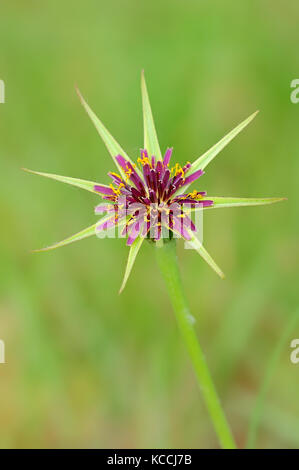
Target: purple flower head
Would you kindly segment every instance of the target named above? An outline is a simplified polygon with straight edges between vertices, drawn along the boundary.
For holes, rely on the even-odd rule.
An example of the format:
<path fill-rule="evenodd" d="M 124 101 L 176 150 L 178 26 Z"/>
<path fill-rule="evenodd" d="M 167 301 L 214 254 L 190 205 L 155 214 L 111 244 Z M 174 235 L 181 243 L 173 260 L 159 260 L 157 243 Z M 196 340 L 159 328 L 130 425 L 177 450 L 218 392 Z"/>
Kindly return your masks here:
<path fill-rule="evenodd" d="M 132 245 L 138 236 L 150 238 L 155 241 L 159 240 L 162 236 L 171 237 L 173 231 L 187 240 L 192 239 L 189 230 L 195 231 L 196 227 L 184 210 L 184 205 L 189 207 L 196 208 L 208 207 L 213 205 L 213 201 L 205 198 L 206 193 L 194 190 L 193 192 L 178 194 L 178 190 L 195 181 L 204 173 L 201 169 L 192 173 L 192 165 L 188 162 L 183 168 L 177 163 L 170 168 L 170 160 L 173 149 L 167 149 L 163 160 L 156 160 L 155 156 L 150 157 L 146 149 L 142 149 L 141 154 L 137 161 L 140 170 L 138 175 L 136 165 L 127 160 L 121 154 L 115 157 L 126 177 L 113 172 L 108 173 L 114 182 L 107 188 L 100 185 L 95 185 L 94 190 L 100 193 L 104 199 L 114 203 L 114 211 L 119 215 L 111 217 L 110 222 L 116 224 L 126 216 L 127 220 L 123 233 L 127 235 L 127 245 Z M 103 207 L 108 212 L 109 208 L 102 205 L 96 207 L 96 213 L 104 212 Z M 98 231 L 108 228 L 107 223 L 96 226 Z M 187 171 L 190 175 L 186 176 Z"/>

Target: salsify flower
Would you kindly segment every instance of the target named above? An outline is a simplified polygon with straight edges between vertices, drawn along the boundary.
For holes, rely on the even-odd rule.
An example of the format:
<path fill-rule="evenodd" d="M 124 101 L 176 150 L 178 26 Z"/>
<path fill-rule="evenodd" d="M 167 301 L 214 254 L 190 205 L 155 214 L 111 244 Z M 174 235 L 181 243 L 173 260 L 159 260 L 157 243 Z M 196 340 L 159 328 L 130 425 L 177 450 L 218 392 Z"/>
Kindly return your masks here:
<path fill-rule="evenodd" d="M 121 290 L 124 288 L 141 245 L 146 238 L 152 240 L 155 245 L 164 249 L 155 250 L 157 257 L 157 261 L 166 284 L 183 338 L 190 356 L 199 385 L 221 446 L 225 448 L 236 448 L 236 444 L 220 402 L 195 331 L 181 283 L 176 258 L 175 243 L 171 239 L 178 236 L 186 240 L 222 278 L 224 274 L 205 249 L 196 234 L 196 227 L 191 217 L 195 211 L 225 207 L 269 204 L 280 201 L 285 198 L 244 198 L 207 196 L 204 191 L 190 190 L 190 185 L 203 175 L 204 169 L 227 144 L 243 129 L 250 123 L 257 113 L 251 115 L 224 137 L 215 145 L 192 163 L 188 162 L 182 167 L 177 163 L 171 166 L 170 161 L 172 149 L 168 148 L 163 157 L 159 146 L 145 81 L 143 72 L 141 81 L 144 129 L 144 144 L 137 162 L 133 162 L 100 121 L 77 90 L 80 100 L 103 140 L 117 167 L 117 172 L 110 172 L 111 183 L 107 185 L 91 181 L 28 170 L 27 171 L 73 185 L 97 194 L 102 197 L 102 202 L 96 206 L 95 214 L 104 214 L 99 222 L 60 242 L 37 251 L 44 251 L 60 247 L 95 234 L 100 235 L 116 227 L 121 228 L 121 234 L 127 237 L 127 244 L 130 248 L 127 264 Z"/>
<path fill-rule="evenodd" d="M 224 137 L 215 145 L 192 163 L 188 162 L 183 166 L 177 163 L 171 165 L 172 148 L 168 148 L 162 157 L 156 131 L 143 72 L 141 82 L 144 129 L 144 146 L 136 163 L 134 163 L 109 132 L 91 109 L 77 89 L 80 100 L 104 142 L 116 165 L 118 172 L 108 172 L 112 182 L 108 185 L 85 180 L 29 170 L 25 170 L 79 187 L 99 195 L 104 202 L 96 206 L 95 213 L 104 215 L 99 222 L 60 242 L 37 251 L 45 251 L 63 246 L 101 232 L 120 226 L 122 227 L 122 236 L 126 236 L 130 251 L 121 290 L 124 288 L 143 240 L 147 237 L 156 243 L 164 238 L 180 237 L 187 241 L 220 276 L 225 276 L 196 236 L 196 227 L 190 216 L 192 212 L 199 209 L 270 204 L 281 200 L 284 198 L 244 198 L 207 196 L 206 192 L 197 190 L 189 191 L 189 186 L 200 178 L 204 173 L 204 169 L 223 148 L 243 129 L 253 120 L 257 113 L 256 111 Z"/>

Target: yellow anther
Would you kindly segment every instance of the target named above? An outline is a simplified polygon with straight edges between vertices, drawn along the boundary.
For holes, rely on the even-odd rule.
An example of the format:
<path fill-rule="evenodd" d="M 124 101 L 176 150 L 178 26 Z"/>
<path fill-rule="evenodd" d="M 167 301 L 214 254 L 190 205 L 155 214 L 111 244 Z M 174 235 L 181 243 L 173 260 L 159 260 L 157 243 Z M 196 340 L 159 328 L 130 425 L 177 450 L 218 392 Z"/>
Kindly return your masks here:
<path fill-rule="evenodd" d="M 179 163 L 176 163 L 174 167 L 172 167 L 170 171 L 171 171 L 171 174 L 175 173 L 174 174 L 175 176 L 179 175 L 180 173 L 183 178 L 184 174 L 184 171 L 182 167 L 181 167 Z"/>
<path fill-rule="evenodd" d="M 200 199 L 204 197 L 195 190 L 193 192 L 189 193 L 187 197 L 189 197 L 193 199 Z"/>
<path fill-rule="evenodd" d="M 142 158 L 139 157 L 137 160 L 138 163 L 141 163 L 142 166 L 146 165 L 144 164 L 149 164 L 150 166 L 150 162 L 148 157 L 147 157 L 143 154 Z"/>
<path fill-rule="evenodd" d="M 184 171 L 181 166 L 177 163 L 176 166 L 175 173 L 176 177 L 177 175 L 181 174 L 181 176 L 184 176 Z"/>
<path fill-rule="evenodd" d="M 194 191 L 188 194 L 188 198 L 189 197 L 193 199 L 195 199 L 197 196 L 197 192 L 195 189 Z"/>
<path fill-rule="evenodd" d="M 125 171 L 126 177 L 126 182 L 127 182 L 133 172 L 133 170 L 127 166 L 127 170 Z"/>
<path fill-rule="evenodd" d="M 110 174 L 116 177 L 121 179 L 121 176 L 118 174 L 114 172 L 110 172 Z"/>
<path fill-rule="evenodd" d="M 114 184 L 110 184 L 110 187 L 113 191 L 116 196 L 120 195 L 120 190 L 119 189 L 115 189 L 113 185 Z"/>

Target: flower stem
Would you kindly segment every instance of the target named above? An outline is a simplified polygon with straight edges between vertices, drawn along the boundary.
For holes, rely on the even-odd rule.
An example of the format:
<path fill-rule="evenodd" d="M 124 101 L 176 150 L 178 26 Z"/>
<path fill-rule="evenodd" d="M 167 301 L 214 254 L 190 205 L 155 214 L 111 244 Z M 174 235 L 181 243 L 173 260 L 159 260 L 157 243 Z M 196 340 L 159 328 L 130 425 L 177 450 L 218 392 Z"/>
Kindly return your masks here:
<path fill-rule="evenodd" d="M 157 244 L 155 251 L 158 264 L 166 284 L 168 291 L 176 316 L 179 328 L 190 356 L 193 367 L 207 408 L 222 447 L 228 449 L 235 449 L 236 445 L 228 423 L 222 408 L 213 382 L 202 350 L 197 338 L 192 319 L 183 291 L 178 267 L 176 251 L 176 244 L 175 240 L 165 242 L 161 245 Z"/>

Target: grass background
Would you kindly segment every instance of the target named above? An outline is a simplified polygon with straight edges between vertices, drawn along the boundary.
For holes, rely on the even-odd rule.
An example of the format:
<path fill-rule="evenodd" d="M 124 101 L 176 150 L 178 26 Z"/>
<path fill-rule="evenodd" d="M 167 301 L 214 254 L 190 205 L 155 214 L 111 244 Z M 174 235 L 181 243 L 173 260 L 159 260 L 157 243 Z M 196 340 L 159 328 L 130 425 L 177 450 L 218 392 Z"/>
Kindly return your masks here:
<path fill-rule="evenodd" d="M 30 250 L 59 240 L 95 222 L 96 195 L 20 172 L 22 167 L 106 182 L 113 163 L 73 91 L 77 83 L 86 99 L 133 159 L 142 145 L 140 71 L 144 67 L 161 147 L 174 146 L 174 158 L 181 163 L 196 158 L 257 108 L 261 111 L 256 120 L 209 165 L 200 187 L 214 195 L 241 196 L 288 196 L 288 201 L 275 206 L 211 211 L 205 214 L 204 244 L 226 274 L 226 280 L 221 282 L 197 254 L 179 247 L 182 276 L 199 335 L 224 406 L 239 445 L 245 445 L 250 417 L 272 354 L 283 331 L 298 306 L 298 201 L 299 145 L 298 132 L 299 106 L 290 102 L 290 82 L 299 75 L 298 36 L 299 7 L 297 2 L 254 0 L 249 2 L 177 0 L 151 1 L 20 1 L 12 0 L 1 5 L 0 32 L 0 77 L 6 83 L 6 103 L 0 105 L 1 210 L 0 281 L 0 337 L 6 344 L 6 364 L 0 364 L 0 447 L 182 447 L 218 447 L 217 441 L 202 401 L 163 286 L 153 259 L 152 247 L 145 243 L 123 295 L 117 296 L 128 252 L 123 240 L 89 239 L 54 252 L 31 255 Z M 299 365 L 290 364 L 290 340 L 299 336 L 298 323 L 283 346 L 262 410 L 257 446 L 270 448 L 299 446 L 299 414 L 298 391 Z"/>

